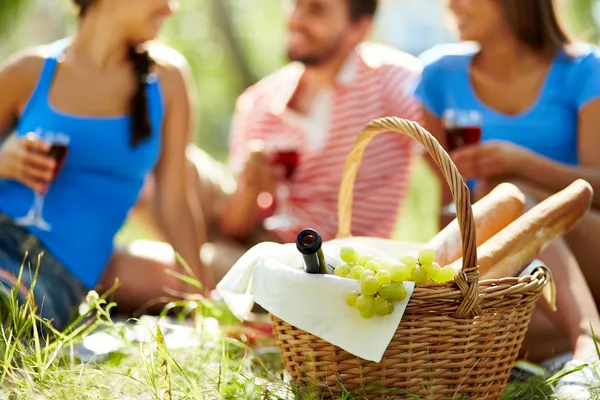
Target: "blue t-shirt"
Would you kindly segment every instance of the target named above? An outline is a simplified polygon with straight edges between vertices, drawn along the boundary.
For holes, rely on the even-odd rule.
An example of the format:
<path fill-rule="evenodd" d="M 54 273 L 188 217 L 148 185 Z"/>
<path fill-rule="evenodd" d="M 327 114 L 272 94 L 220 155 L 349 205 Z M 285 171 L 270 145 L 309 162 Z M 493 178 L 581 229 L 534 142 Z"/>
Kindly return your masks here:
<path fill-rule="evenodd" d="M 52 230 L 48 232 L 32 227 L 27 227 L 73 275 L 89 288 L 95 286 L 105 267 L 113 250 L 113 240 L 139 196 L 146 175 L 154 168 L 160 152 L 163 115 L 163 102 L 158 80 L 153 79 L 147 87 L 149 117 L 152 129 L 152 136 L 132 149 L 130 145 L 130 116 L 102 117 L 91 117 L 66 114 L 56 109 L 49 103 L 48 96 L 58 64 L 58 59 L 70 41 L 62 40 L 53 44 L 51 54 L 47 57 L 36 87 L 16 127 L 16 133 L 20 136 L 40 128 L 46 131 L 59 132 L 70 137 L 69 149 L 64 166 L 50 186 L 46 196 L 43 212 L 44 219 L 50 224 Z M 25 216 L 33 202 L 33 191 L 16 180 L 0 180 L 0 211 L 15 219 Z"/>
<path fill-rule="evenodd" d="M 577 147 L 578 115 L 579 110 L 590 101 L 600 97 L 600 54 L 597 48 L 590 45 L 579 45 L 574 49 L 575 55 L 568 55 L 562 51 L 557 54 L 552 63 L 543 86 L 534 104 L 528 109 L 518 115 L 505 115 L 489 107 L 478 98 L 472 87 L 469 72 L 472 59 L 478 50 L 478 46 L 471 43 L 457 43 L 437 46 L 423 53 L 421 57 L 425 65 L 420 82 L 416 89 L 415 95 L 431 113 L 439 117 L 449 108 L 475 110 L 482 114 L 482 141 L 497 140 L 509 141 L 555 161 L 570 165 L 578 165 Z"/>

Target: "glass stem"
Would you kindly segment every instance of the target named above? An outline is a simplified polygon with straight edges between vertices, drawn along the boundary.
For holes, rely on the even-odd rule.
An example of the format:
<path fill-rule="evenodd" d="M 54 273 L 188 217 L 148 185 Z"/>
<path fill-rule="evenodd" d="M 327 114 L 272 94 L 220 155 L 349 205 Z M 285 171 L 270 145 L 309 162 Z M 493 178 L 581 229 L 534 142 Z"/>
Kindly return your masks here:
<path fill-rule="evenodd" d="M 286 181 L 286 183 L 279 184 L 277 190 L 277 195 L 279 204 L 278 206 L 279 210 L 278 214 L 284 215 L 288 215 L 288 206 L 289 194 L 290 190 L 289 185 Z"/>
<path fill-rule="evenodd" d="M 34 203 L 34 208 L 33 206 L 34 213 L 34 217 L 37 219 L 41 219 L 42 215 L 42 211 L 44 206 L 45 196 L 45 194 L 42 194 L 35 192 Z"/>

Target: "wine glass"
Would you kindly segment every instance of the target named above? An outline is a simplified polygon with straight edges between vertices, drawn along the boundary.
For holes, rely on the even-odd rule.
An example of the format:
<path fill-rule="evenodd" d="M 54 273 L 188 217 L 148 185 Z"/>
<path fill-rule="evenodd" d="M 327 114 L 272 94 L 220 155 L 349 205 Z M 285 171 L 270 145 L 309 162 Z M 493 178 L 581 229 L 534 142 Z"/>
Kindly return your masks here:
<path fill-rule="evenodd" d="M 54 180 L 62 168 L 64 164 L 68 151 L 69 145 L 69 137 L 61 133 L 57 133 L 49 131 L 43 131 L 37 128 L 35 135 L 40 139 L 50 144 L 50 149 L 47 154 L 55 160 L 55 167 L 53 173 L 52 180 Z M 32 207 L 24 217 L 16 219 L 15 224 L 22 226 L 32 226 L 44 231 L 51 231 L 51 225 L 44 219 L 42 214 L 46 192 L 42 193 L 34 192 L 34 201 Z"/>
<path fill-rule="evenodd" d="M 442 123 L 444 128 L 448 150 L 451 152 L 463 146 L 468 145 L 476 144 L 481 141 L 482 119 L 481 113 L 475 110 L 455 109 L 447 109 L 442 116 Z M 442 207 L 442 211 L 443 216 L 456 217 L 456 207 L 453 202 Z M 474 197 L 475 181 L 470 179 L 466 183 L 470 190 L 471 203 L 475 201 Z"/>
<path fill-rule="evenodd" d="M 291 180 L 299 163 L 300 156 L 297 144 L 293 141 L 279 140 L 266 144 L 266 150 L 270 157 L 272 165 L 283 170 L 283 175 L 277 184 L 276 195 L 276 201 L 277 209 L 275 213 L 264 221 L 264 226 L 267 230 L 292 229 L 296 226 L 296 222 L 293 217 L 289 214 L 289 201 Z"/>

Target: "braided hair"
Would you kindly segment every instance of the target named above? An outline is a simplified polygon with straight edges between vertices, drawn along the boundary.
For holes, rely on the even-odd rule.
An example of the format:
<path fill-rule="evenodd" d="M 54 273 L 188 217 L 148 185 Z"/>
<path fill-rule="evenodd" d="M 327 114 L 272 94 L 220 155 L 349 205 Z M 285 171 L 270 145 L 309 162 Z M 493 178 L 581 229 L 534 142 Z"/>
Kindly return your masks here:
<path fill-rule="evenodd" d="M 146 49 L 142 49 L 138 44 L 130 44 L 127 53 L 128 57 L 131 62 L 137 82 L 137 86 L 135 91 L 130 100 L 129 107 L 129 113 L 131 118 L 130 147 L 135 147 L 143 141 L 151 136 L 152 131 L 149 116 L 147 93 L 146 89 L 149 82 L 150 71 L 155 61 L 151 57 Z M 73 0 L 79 9 L 79 17 L 84 18 L 90 7 L 96 0 Z"/>

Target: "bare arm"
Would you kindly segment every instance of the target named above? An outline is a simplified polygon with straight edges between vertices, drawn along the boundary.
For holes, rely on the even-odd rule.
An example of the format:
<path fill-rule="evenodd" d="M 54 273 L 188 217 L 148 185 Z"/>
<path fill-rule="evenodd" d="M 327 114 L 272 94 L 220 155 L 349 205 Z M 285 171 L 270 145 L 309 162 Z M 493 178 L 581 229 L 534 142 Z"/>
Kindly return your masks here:
<path fill-rule="evenodd" d="M 186 164 L 185 149 L 191 140 L 193 125 L 193 116 L 191 75 L 186 61 L 179 55 L 177 65 L 165 68 L 161 81 L 164 89 L 166 107 L 161 154 L 155 173 L 157 215 L 169 241 L 174 248 L 197 275 L 206 290 L 214 289 L 213 275 L 202 266 L 198 244 L 206 241 L 205 226 L 198 226 L 199 218 L 190 202 L 190 187 L 186 171 Z"/>
<path fill-rule="evenodd" d="M 600 134 L 598 130 L 600 126 L 600 99 L 591 102 L 581 109 L 578 119 L 578 152 L 580 163 L 580 167 L 573 167 L 558 163 L 532 153 L 528 153 L 527 168 L 518 168 L 520 177 L 556 192 L 563 189 L 578 178 L 583 178 L 591 184 L 596 194 L 593 201 L 593 207 L 600 208 L 600 160 Z"/>
<path fill-rule="evenodd" d="M 222 232 L 231 237 L 238 238 L 245 238 L 252 232 L 256 224 L 255 217 L 257 213 L 257 198 L 260 193 L 260 189 L 250 184 L 242 176 L 238 176 L 237 180 L 238 184 L 235 193 L 228 199 L 221 216 L 220 221 Z"/>

